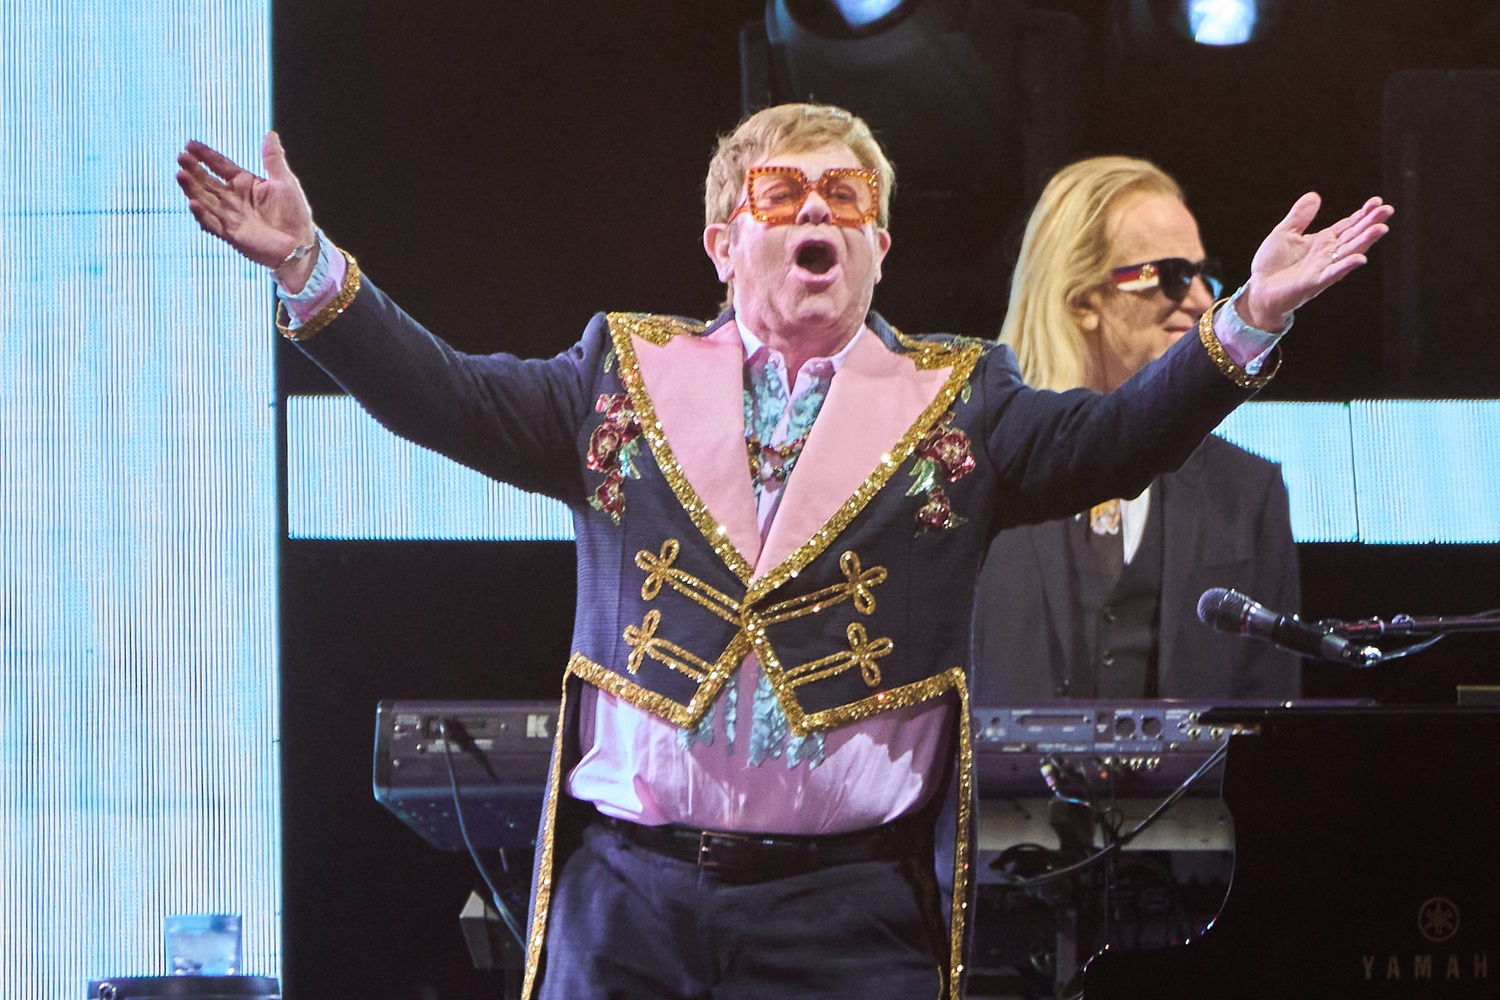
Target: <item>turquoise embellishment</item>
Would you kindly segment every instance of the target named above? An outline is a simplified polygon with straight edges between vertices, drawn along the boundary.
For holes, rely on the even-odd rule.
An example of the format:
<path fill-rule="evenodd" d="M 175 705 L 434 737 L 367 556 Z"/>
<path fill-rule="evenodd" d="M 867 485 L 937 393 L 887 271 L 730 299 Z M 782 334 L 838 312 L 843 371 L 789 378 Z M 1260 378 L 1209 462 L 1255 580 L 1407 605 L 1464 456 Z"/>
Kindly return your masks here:
<path fill-rule="evenodd" d="M 760 674 L 753 700 L 753 720 L 750 741 L 750 763 L 758 767 L 768 759 L 783 758 L 789 770 L 806 761 L 810 770 L 824 760 L 824 737 L 820 732 L 804 737 L 790 736 L 789 723 L 767 677 Z"/>

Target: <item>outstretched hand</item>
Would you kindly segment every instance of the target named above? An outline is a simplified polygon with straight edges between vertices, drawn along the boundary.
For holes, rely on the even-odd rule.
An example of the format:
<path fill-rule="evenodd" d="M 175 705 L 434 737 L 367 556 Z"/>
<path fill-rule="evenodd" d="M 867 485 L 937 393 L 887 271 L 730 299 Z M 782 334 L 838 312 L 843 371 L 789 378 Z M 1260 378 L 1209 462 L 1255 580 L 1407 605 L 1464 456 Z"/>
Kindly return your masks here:
<path fill-rule="evenodd" d="M 1395 209 L 1374 196 L 1352 214 L 1315 233 L 1306 232 L 1322 202 L 1315 192 L 1300 197 L 1284 220 L 1263 241 L 1252 262 L 1250 279 L 1237 305 L 1241 318 L 1252 326 L 1269 332 L 1282 330 L 1293 311 L 1368 261 L 1364 253 L 1390 230 L 1386 223 Z"/>
<path fill-rule="evenodd" d="M 261 158 L 266 177 L 257 176 L 210 147 L 196 141 L 189 141 L 177 159 L 180 168 L 175 177 L 187 198 L 189 209 L 202 229 L 219 238 L 252 261 L 274 269 L 287 264 L 286 270 L 311 270 L 313 260 L 287 261 L 288 255 L 298 247 L 313 243 L 316 235 L 311 208 L 295 175 L 289 169 L 279 137 L 273 130 L 261 140 Z"/>

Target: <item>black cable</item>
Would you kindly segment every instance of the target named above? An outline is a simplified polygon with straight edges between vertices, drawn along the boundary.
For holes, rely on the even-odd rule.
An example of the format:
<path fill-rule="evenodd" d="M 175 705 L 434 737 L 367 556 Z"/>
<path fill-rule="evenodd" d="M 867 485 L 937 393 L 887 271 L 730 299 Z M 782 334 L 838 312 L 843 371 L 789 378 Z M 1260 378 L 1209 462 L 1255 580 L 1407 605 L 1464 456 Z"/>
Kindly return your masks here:
<path fill-rule="evenodd" d="M 1198 781 L 1214 767 L 1221 763 L 1227 754 L 1228 744 L 1227 738 L 1196 770 L 1175 789 L 1146 817 L 1132 829 L 1094 853 L 1068 865 L 1039 875 L 1021 878 L 1015 878 L 1002 871 L 998 873 L 1004 884 L 1019 887 L 1038 885 L 1082 870 L 1091 866 L 1121 850 L 1152 825 Z"/>
<path fill-rule="evenodd" d="M 1185 794 L 1191 786 L 1224 760 L 1228 749 L 1229 742 L 1226 738 L 1206 760 L 1151 813 L 1130 831 L 1122 836 L 1119 843 L 1121 847 L 1126 846 L 1149 827 L 1159 820 L 1161 816 Z"/>
<path fill-rule="evenodd" d="M 1446 637 L 1447 633 L 1442 633 L 1409 645 L 1386 651 L 1381 651 L 1380 662 L 1392 660 L 1425 650 Z"/>
<path fill-rule="evenodd" d="M 524 953 L 525 947 L 525 935 L 518 922 L 490 877 L 470 837 L 464 815 L 452 755 L 452 743 L 448 738 L 446 718 L 439 718 L 439 735 L 443 743 L 445 761 L 461 838 L 492 897 L 496 910 Z"/>

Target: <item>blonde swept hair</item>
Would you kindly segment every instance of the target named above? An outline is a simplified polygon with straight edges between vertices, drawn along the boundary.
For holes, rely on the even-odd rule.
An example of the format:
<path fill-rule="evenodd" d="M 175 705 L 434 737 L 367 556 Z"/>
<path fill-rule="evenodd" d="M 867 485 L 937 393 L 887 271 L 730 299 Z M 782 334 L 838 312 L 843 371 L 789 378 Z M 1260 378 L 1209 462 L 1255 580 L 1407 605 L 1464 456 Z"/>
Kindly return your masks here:
<path fill-rule="evenodd" d="M 808 152 L 837 144 L 849 148 L 863 167 L 875 171 L 879 179 L 879 227 L 888 226 L 890 200 L 895 184 L 895 171 L 865 122 L 856 115 L 836 106 L 811 104 L 783 104 L 766 108 L 744 119 L 732 132 L 721 136 L 710 163 L 705 184 L 705 225 L 726 222 L 740 201 L 748 168 L 772 154 Z"/>
<path fill-rule="evenodd" d="M 1064 390 L 1086 385 L 1087 343 L 1074 313 L 1087 293 L 1107 281 L 1112 248 L 1107 230 L 1111 209 L 1126 195 L 1142 192 L 1185 199 L 1175 179 L 1149 161 L 1121 156 L 1104 156 L 1082 160 L 1060 170 L 1048 183 L 1028 221 L 1012 280 L 1008 311 L 998 339 L 1014 348 L 1025 382 L 1039 388 Z"/>

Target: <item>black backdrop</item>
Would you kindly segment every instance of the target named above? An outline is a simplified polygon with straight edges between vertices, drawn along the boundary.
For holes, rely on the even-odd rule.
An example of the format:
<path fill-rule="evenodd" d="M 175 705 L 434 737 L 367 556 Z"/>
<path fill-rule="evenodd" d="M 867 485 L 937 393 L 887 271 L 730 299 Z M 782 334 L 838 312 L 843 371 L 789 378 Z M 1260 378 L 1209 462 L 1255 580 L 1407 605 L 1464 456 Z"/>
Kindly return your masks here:
<path fill-rule="evenodd" d="M 714 315 L 720 293 L 700 246 L 702 173 L 716 135 L 740 117 L 739 26 L 763 15 L 760 0 L 480 4 L 443 0 L 322 0 L 274 5 L 274 119 L 323 225 L 407 309 L 461 349 L 542 355 L 566 348 L 598 308 Z M 552 698 L 568 648 L 574 595 L 572 546 L 553 543 L 281 542 L 286 991 L 293 1000 L 377 996 L 401 1000 L 498 997 L 499 981 L 468 969 L 456 913 L 474 880 L 465 858 L 433 851 L 372 800 L 369 777 L 375 704 L 382 698 Z M 1378 190 L 1382 179 L 1381 90 L 1396 68 L 1496 65 L 1493 4 L 1450 0 L 1441 22 L 1404 3 L 1298 1 L 1283 30 L 1244 51 L 1211 51 L 1130 36 L 1112 25 L 1110 0 L 1048 3 L 1081 18 L 1088 41 L 1078 153 L 1123 152 L 1150 157 L 1182 179 L 1211 249 L 1241 275 L 1258 240 L 1305 188 L 1316 187 L 1339 213 Z M 1303 545 L 1304 611 L 1313 617 L 1477 611 L 1499 603 L 1500 547 Z M 1370 267 L 1300 314 L 1285 369 L 1265 399 L 1346 399 L 1388 392 L 1381 350 L 1381 267 Z M 1462 636 L 1400 667 L 1362 675 L 1334 667 L 1309 667 L 1308 694 L 1450 703 L 1455 681 L 1500 683 L 1493 640 Z M 902 283 L 895 274 L 924 255 L 920 240 L 904 242 L 898 193 L 892 254 L 876 306 L 903 327 L 990 335 L 1001 317 L 983 309 L 957 316 L 940 289 Z M 289 347 L 277 354 L 280 394 L 334 391 L 325 378 Z"/>

